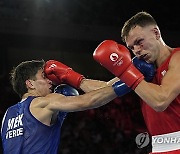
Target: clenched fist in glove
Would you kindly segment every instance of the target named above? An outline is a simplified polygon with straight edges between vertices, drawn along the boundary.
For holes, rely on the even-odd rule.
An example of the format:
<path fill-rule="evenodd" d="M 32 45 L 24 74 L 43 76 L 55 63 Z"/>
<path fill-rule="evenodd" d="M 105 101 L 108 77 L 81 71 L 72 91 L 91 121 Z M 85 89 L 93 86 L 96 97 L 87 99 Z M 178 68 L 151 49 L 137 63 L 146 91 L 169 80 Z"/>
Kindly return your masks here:
<path fill-rule="evenodd" d="M 155 75 L 156 71 L 155 65 L 151 63 L 147 63 L 145 60 L 139 59 L 136 57 L 135 56 L 132 60 L 133 63 L 136 68 L 144 75 L 145 79 L 147 82 L 151 82 L 153 79 Z"/>
<path fill-rule="evenodd" d="M 76 72 L 71 68 L 58 61 L 54 60 L 50 60 L 46 62 L 44 67 L 44 71 L 48 79 L 50 79 L 53 83 L 57 85 L 58 84 L 65 83 L 70 85 L 76 88 L 79 88 L 81 82 L 84 77 L 84 76 Z"/>
<path fill-rule="evenodd" d="M 93 54 L 94 59 L 111 72 L 116 76 L 120 78 L 126 85 L 133 89 L 137 88 L 136 87 L 144 78 L 143 74 L 134 66 L 131 60 L 131 56 L 129 51 L 125 46 L 121 45 L 116 42 L 112 40 L 106 40 L 99 44 L 99 45 L 95 50 Z"/>

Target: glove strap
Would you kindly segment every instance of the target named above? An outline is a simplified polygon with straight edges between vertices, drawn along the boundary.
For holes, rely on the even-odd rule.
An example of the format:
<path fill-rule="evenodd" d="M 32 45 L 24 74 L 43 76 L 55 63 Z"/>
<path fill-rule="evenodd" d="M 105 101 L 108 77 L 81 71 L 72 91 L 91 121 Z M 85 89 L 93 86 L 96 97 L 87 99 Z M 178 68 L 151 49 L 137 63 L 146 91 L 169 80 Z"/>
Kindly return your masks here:
<path fill-rule="evenodd" d="M 144 78 L 143 74 L 132 64 L 127 68 L 127 69 L 119 78 L 124 82 L 130 87 L 134 90 L 137 86 Z"/>
<path fill-rule="evenodd" d="M 72 70 L 69 72 L 68 73 L 66 80 L 68 83 L 70 85 L 78 89 L 80 88 L 81 81 L 85 78 L 84 76 Z"/>
<path fill-rule="evenodd" d="M 115 82 L 112 86 L 117 96 L 121 97 L 122 96 L 130 92 L 131 90 L 132 89 L 128 87 L 125 83 L 120 80 L 120 81 Z"/>

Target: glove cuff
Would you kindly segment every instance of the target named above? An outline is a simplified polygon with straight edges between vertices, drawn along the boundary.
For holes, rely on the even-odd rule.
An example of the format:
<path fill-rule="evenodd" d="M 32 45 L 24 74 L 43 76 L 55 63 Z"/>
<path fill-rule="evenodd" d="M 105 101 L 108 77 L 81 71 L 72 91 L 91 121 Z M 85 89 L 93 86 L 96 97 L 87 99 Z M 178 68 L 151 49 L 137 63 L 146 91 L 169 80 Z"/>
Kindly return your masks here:
<path fill-rule="evenodd" d="M 127 68 L 127 69 L 119 78 L 124 82 L 130 87 L 134 90 L 137 86 L 144 78 L 143 74 L 132 64 Z"/>
<path fill-rule="evenodd" d="M 81 81 L 85 78 L 84 76 L 72 70 L 69 72 L 68 71 L 68 75 L 66 80 L 67 84 L 68 84 L 78 89 L 80 88 Z"/>
<path fill-rule="evenodd" d="M 115 82 L 112 86 L 114 90 L 114 91 L 116 94 L 116 95 L 120 97 L 130 92 L 132 89 L 125 84 L 125 83 L 120 80 L 120 81 Z"/>

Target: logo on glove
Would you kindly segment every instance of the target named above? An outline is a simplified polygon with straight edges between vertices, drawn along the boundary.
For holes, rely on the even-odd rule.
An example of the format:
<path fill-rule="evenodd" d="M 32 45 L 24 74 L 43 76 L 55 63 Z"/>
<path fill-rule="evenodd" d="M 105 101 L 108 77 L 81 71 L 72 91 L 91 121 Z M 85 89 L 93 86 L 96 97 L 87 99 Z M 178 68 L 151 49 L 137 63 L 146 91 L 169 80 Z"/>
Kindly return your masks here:
<path fill-rule="evenodd" d="M 112 62 L 117 61 L 118 57 L 119 57 L 117 53 L 112 53 L 110 56 L 111 61 L 114 61 Z"/>
<path fill-rule="evenodd" d="M 123 63 L 123 59 L 122 61 L 123 57 L 120 57 L 119 59 L 119 55 L 116 53 L 111 53 L 110 58 L 111 61 L 116 63 L 113 64 L 114 67 L 115 65 L 119 66 Z"/>
<path fill-rule="evenodd" d="M 56 64 L 51 64 L 49 68 L 53 68 L 57 66 Z"/>

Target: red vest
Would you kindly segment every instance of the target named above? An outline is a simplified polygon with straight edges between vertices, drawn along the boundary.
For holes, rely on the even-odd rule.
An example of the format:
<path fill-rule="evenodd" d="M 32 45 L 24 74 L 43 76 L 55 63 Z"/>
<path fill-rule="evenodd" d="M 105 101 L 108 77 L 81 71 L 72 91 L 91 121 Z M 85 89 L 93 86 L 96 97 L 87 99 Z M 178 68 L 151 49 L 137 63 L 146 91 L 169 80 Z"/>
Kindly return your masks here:
<path fill-rule="evenodd" d="M 145 121 L 147 128 L 151 136 L 152 135 L 159 135 L 173 132 L 180 131 L 180 96 L 179 94 L 163 112 L 157 112 L 154 110 L 148 105 L 143 101 L 142 102 L 141 107 L 142 111 Z M 163 77 L 165 74 L 167 72 L 169 63 L 172 56 L 176 51 L 180 51 L 180 48 L 177 48 L 173 50 L 171 54 L 162 65 L 158 68 L 155 76 L 153 80 L 153 83 L 160 85 Z M 176 82 L 175 80 L 174 82 Z"/>

